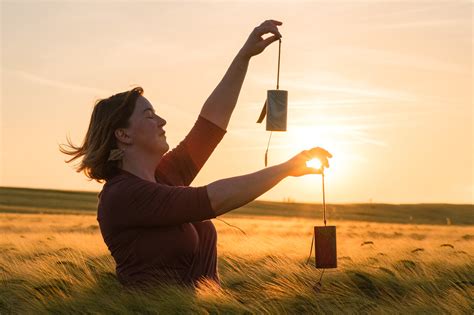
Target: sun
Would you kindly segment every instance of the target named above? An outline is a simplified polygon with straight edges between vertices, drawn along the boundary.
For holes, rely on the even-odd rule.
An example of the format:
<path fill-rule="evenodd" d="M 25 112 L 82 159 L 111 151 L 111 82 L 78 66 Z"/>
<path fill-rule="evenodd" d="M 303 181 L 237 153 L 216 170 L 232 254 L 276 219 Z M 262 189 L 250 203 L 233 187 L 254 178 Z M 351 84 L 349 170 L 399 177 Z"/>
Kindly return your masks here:
<path fill-rule="evenodd" d="M 360 152 L 350 143 L 345 139 L 341 139 L 337 131 L 343 130 L 344 126 L 332 125 L 334 126 L 297 126 L 289 129 L 285 136 L 285 143 L 286 145 L 285 152 L 299 152 L 313 148 L 320 147 L 331 153 L 333 157 L 328 159 L 330 167 L 326 168 L 317 157 L 306 162 L 307 167 L 318 169 L 324 168 L 325 173 L 338 173 L 338 176 L 348 177 L 352 171 L 351 168 L 361 162 L 357 159 Z"/>
<path fill-rule="evenodd" d="M 320 160 L 318 159 L 313 159 L 306 162 L 307 167 L 315 168 L 316 169 L 320 169 L 322 165 Z"/>

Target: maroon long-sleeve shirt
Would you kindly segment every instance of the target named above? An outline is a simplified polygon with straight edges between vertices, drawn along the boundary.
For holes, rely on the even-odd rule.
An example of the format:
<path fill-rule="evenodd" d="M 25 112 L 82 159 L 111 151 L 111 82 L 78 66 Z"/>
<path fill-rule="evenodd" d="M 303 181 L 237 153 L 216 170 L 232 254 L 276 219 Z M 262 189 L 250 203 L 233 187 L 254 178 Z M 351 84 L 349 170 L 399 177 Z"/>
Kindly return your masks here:
<path fill-rule="evenodd" d="M 103 238 L 116 263 L 116 271 L 119 281 L 125 285 L 151 283 L 155 280 L 161 283 L 171 280 L 180 282 L 186 278 L 188 273 L 187 266 L 196 251 L 198 239 L 192 223 L 216 217 L 209 200 L 206 186 L 194 187 L 189 186 L 224 135 L 226 131 L 200 115 L 189 133 L 175 148 L 164 155 L 157 166 L 155 173 L 156 183 L 142 179 L 133 174 L 123 170 L 106 182 L 98 196 L 99 200 L 97 218 Z"/>

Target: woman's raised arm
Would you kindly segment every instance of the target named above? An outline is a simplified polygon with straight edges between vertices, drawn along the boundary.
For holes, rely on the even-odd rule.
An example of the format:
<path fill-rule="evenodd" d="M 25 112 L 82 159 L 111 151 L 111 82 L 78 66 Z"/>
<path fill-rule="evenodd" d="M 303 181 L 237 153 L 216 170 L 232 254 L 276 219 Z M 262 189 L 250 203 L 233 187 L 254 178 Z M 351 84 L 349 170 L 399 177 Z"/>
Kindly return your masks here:
<path fill-rule="evenodd" d="M 244 79 L 245 78 L 251 56 L 261 53 L 268 45 L 282 37 L 277 28 L 282 22 L 271 20 L 267 20 L 253 30 L 245 43 L 233 60 L 223 78 L 205 102 L 201 110 L 200 115 L 222 128 L 224 130 L 226 130 L 232 114 L 237 102 Z M 267 33 L 272 33 L 273 35 L 263 40 L 261 36 Z"/>

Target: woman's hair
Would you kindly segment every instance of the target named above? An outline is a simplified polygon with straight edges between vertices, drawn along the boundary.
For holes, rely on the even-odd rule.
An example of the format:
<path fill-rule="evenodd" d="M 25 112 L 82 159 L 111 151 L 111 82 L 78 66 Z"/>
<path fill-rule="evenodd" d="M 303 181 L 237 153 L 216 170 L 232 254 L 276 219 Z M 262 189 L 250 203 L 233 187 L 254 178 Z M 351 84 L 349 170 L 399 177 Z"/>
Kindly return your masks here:
<path fill-rule="evenodd" d="M 99 100 L 95 103 L 86 135 L 81 146 L 75 146 L 67 136 L 67 140 L 69 149 L 63 149 L 60 144 L 59 150 L 63 153 L 72 156 L 72 158 L 64 161 L 67 163 L 71 162 L 83 156 L 81 163 L 76 166 L 76 172 L 83 171 L 90 180 L 95 180 L 100 183 L 109 179 L 113 176 L 118 173 L 121 160 L 108 160 L 111 150 L 118 149 L 116 139 L 114 133 L 117 128 L 127 128 L 129 125 L 129 119 L 133 112 L 137 98 L 143 94 L 143 87 L 136 87 L 131 90 L 116 94 L 108 98 Z"/>

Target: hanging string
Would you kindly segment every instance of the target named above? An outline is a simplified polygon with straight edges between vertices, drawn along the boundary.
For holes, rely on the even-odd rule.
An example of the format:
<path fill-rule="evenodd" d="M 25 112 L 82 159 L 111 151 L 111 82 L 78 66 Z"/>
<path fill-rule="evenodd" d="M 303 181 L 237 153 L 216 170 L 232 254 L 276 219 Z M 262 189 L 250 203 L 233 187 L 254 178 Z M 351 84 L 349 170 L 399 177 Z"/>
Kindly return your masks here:
<path fill-rule="evenodd" d="M 326 210 L 325 195 L 324 174 L 324 169 L 323 167 L 322 176 L 322 181 L 323 197 L 323 212 L 324 224 L 326 227 Z"/>
<path fill-rule="evenodd" d="M 323 197 L 323 212 L 324 224 L 326 227 L 326 209 L 325 196 L 324 179 L 324 169 L 322 166 L 322 179 Z M 310 251 L 309 257 L 308 258 L 306 264 L 308 264 L 310 258 L 312 253 L 312 250 L 314 242 L 314 234 L 313 236 Z"/>
<path fill-rule="evenodd" d="M 306 262 L 306 264 L 308 264 L 311 257 L 313 247 L 314 241 L 314 232 L 313 235 L 311 243 L 310 252 L 308 258 Z"/>
<path fill-rule="evenodd" d="M 276 88 L 278 91 L 279 87 L 279 80 L 280 66 L 280 62 L 281 46 L 281 37 L 279 40 L 279 47 L 278 58 L 278 62 L 277 79 L 277 83 Z"/>
<path fill-rule="evenodd" d="M 216 220 L 217 220 L 221 221 L 230 226 L 238 229 L 245 235 L 247 234 L 243 231 L 243 230 L 238 227 L 228 223 L 221 219 L 216 218 Z"/>
<path fill-rule="evenodd" d="M 315 286 L 312 288 L 319 291 L 321 289 L 322 285 L 322 278 L 325 271 L 324 267 L 319 278 L 319 279 Z M 311 244 L 310 251 L 308 258 L 306 262 L 306 265 L 308 265 L 311 257 L 314 241 L 314 232 L 313 235 Z M 316 269 L 318 269 L 317 267 Z"/>
<path fill-rule="evenodd" d="M 322 181 L 323 199 L 323 214 L 324 224 L 326 227 L 326 210 L 325 195 L 324 176 L 324 167 L 322 167 L 322 174 L 321 172 L 322 177 Z M 322 285 L 321 281 L 325 270 L 323 267 L 319 280 L 313 288 L 317 290 L 321 290 Z M 308 264 L 312 254 L 313 244 L 314 244 L 315 236 L 313 232 L 313 234 L 310 249 L 310 251 L 306 264 Z"/>
<path fill-rule="evenodd" d="M 272 131 L 271 131 L 268 142 L 267 141 L 267 146 L 265 154 L 265 167 L 267 166 L 268 158 L 268 152 L 269 144 L 271 139 L 272 133 Z"/>

